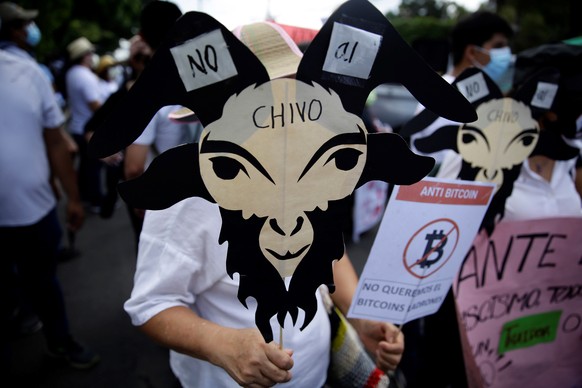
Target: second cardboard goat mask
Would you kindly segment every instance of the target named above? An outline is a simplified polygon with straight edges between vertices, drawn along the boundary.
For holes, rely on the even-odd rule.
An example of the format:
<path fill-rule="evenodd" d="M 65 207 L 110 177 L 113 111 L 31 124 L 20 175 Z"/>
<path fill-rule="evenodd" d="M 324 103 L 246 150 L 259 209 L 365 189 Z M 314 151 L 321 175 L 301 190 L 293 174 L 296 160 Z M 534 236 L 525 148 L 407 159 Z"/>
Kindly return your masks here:
<path fill-rule="evenodd" d="M 304 56 L 295 79 L 269 80 L 265 69 L 252 53 L 223 26 L 208 15 L 192 12 L 179 19 L 167 42 L 156 53 L 147 69 L 129 92 L 127 99 L 91 140 L 94 151 L 103 156 L 117 151 L 138 136 L 156 110 L 165 104 L 182 104 L 195 111 L 205 128 L 198 144 L 187 144 L 169 150 L 157 157 L 141 177 L 121 184 L 119 190 L 123 199 L 137 208 L 164 209 L 187 197 L 200 197 L 218 204 L 222 219 L 220 243 L 228 242 L 227 273 L 240 273 L 238 298 L 245 306 L 248 296 L 257 299 L 256 324 L 267 342 L 273 338 L 269 320 L 276 315 L 281 325 L 288 312 L 296 323 L 299 307 L 305 312 L 302 330 L 312 320 L 317 309 L 316 290 L 323 283 L 333 291 L 332 261 L 342 258 L 344 250 L 341 216 L 351 193 L 359 186 L 371 180 L 380 180 L 394 184 L 412 184 L 427 176 L 435 160 L 412 153 L 402 138 L 394 134 L 368 134 L 360 117 L 367 95 L 374 87 L 388 79 L 401 81 L 427 106 L 441 115 L 464 121 L 474 120 L 475 112 L 466 99 L 426 65 L 402 40 L 381 13 L 368 2 L 348 1 L 332 15 Z M 288 288 L 282 278 L 291 276 Z M 417 73 L 401 75 L 394 71 Z"/>
<path fill-rule="evenodd" d="M 421 152 L 428 154 L 445 149 L 450 149 L 458 153 L 462 159 L 461 168 L 458 175 L 459 179 L 496 183 L 497 189 L 481 226 L 490 234 L 496 224 L 503 216 L 507 198 L 511 195 L 514 183 L 519 175 L 522 164 L 529 156 L 540 154 L 556 159 L 569 159 L 575 157 L 577 150 L 568 146 L 559 136 L 546 131 L 540 131 L 536 118 L 555 108 L 558 89 L 559 74 L 556 69 L 548 68 L 534 75 L 510 96 L 504 97 L 496 84 L 483 72 L 476 68 L 469 68 L 462 72 L 456 79 L 453 85 L 460 89 L 476 107 L 479 118 L 476 122 L 462 125 L 444 125 L 429 135 L 415 140 L 414 146 Z M 423 111 L 404 126 L 403 131 L 409 136 L 425 128 L 438 118 L 433 112 Z"/>

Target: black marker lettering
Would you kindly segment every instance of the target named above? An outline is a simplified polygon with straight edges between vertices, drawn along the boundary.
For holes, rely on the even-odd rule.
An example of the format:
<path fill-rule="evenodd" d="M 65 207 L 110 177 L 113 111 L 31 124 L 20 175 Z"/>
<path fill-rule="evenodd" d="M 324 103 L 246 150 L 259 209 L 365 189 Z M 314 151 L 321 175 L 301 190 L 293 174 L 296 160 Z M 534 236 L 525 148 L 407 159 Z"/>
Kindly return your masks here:
<path fill-rule="evenodd" d="M 275 114 L 275 107 L 273 106 L 271 106 L 271 123 L 272 123 L 271 127 L 274 128 L 275 128 L 275 118 L 280 117 L 281 119 L 281 127 L 283 127 L 285 126 L 284 109 L 284 104 L 282 103 L 280 104 L 281 108 L 281 113 L 279 114 Z"/>
<path fill-rule="evenodd" d="M 268 125 L 261 126 L 257 123 L 256 118 L 257 112 L 262 109 L 267 107 L 265 106 L 261 106 L 254 110 L 252 117 L 253 115 L 253 122 L 255 126 L 255 127 L 260 128 L 268 128 Z"/>
<path fill-rule="evenodd" d="M 209 68 L 216 72 L 218 68 L 217 56 L 216 51 L 214 47 L 210 45 L 207 45 L 205 49 L 205 61 Z M 212 59 L 214 63 L 212 63 L 210 59 Z M 212 58 L 210 58 L 210 55 L 212 55 Z"/>

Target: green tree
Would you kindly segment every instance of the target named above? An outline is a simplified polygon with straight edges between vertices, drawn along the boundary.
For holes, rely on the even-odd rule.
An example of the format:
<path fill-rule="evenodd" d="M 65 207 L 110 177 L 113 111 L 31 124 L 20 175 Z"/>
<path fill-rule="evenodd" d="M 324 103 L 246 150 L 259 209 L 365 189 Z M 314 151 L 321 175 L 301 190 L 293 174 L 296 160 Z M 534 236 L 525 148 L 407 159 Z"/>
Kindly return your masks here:
<path fill-rule="evenodd" d="M 40 10 L 36 21 L 42 32 L 42 39 L 37 50 L 38 61 L 44 62 L 65 53 L 67 44 L 81 36 L 85 36 L 96 45 L 99 53 L 111 51 L 117 47 L 120 38 L 128 39 L 135 33 L 139 22 L 139 13 L 145 0 L 84 0 L 80 1 L 68 0 L 12 0 L 25 8 Z"/>
<path fill-rule="evenodd" d="M 516 33 L 513 44 L 515 52 L 547 43 L 552 43 L 577 36 L 582 35 L 582 25 L 578 19 L 582 13 L 582 2 L 578 0 L 499 0 L 494 1 L 498 13 L 512 23 L 516 27 Z"/>
<path fill-rule="evenodd" d="M 440 20 L 449 19 L 455 19 L 468 12 L 465 8 L 453 1 L 439 0 L 402 0 L 400 6 L 399 4 L 398 16 L 404 18 L 427 17 L 432 17 Z"/>
<path fill-rule="evenodd" d="M 405 40 L 432 66 L 434 70 L 442 73 L 446 71 L 449 51 L 449 38 L 452 28 L 458 19 L 469 12 L 466 9 L 452 1 L 428 0 L 402 0 L 397 13 L 387 13 L 387 17 Z"/>

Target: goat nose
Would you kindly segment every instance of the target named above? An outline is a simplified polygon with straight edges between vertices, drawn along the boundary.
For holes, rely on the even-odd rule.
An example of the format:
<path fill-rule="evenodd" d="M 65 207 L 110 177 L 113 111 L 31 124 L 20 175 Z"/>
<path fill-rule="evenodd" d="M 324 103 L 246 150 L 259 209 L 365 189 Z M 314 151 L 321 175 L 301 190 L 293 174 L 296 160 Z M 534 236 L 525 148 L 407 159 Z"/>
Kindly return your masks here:
<path fill-rule="evenodd" d="M 483 173 L 485 177 L 489 180 L 494 180 L 496 177 L 499 171 L 495 169 L 490 169 L 492 170 L 486 169 L 484 169 Z"/>
<path fill-rule="evenodd" d="M 282 236 L 292 236 L 301 230 L 302 226 L 304 222 L 304 217 L 300 216 L 296 219 L 295 223 L 288 226 L 282 226 L 278 223 L 277 219 L 273 218 L 268 221 L 272 229 L 278 234 Z"/>

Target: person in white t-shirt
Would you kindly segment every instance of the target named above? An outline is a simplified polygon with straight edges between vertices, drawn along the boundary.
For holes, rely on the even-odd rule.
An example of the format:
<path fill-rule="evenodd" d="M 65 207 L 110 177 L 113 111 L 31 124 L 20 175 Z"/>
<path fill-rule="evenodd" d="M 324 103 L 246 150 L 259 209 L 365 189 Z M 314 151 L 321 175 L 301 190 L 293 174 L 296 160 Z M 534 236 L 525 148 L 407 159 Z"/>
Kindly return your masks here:
<path fill-rule="evenodd" d="M 236 274 L 231 280 L 226 271 L 227 244 L 218 244 L 222 221 L 218 206 L 200 198 L 188 198 L 164 210 L 146 212 L 140 239 L 135 280 L 131 296 L 124 306 L 133 323 L 159 343 L 172 349 L 170 359 L 172 369 L 184 387 L 202 387 L 273 386 L 322 387 L 326 382 L 330 353 L 331 333 L 330 322 L 323 301 L 327 291 L 324 285 L 316 292 L 317 311 L 311 322 L 301 331 L 302 312 L 294 325 L 288 314 L 282 330 L 275 319 L 271 321 L 274 341 L 267 344 L 255 324 L 256 301 L 249 299 L 245 308 L 238 300 L 239 279 Z M 367 349 L 374 355 L 377 367 L 384 372 L 393 371 L 399 363 L 404 347 L 403 335 L 393 324 L 353 319 L 352 323 Z M 334 265 L 333 272 L 336 291 L 331 295 L 336 306 L 343 312 L 347 312 L 358 282 L 357 275 L 348 257 L 345 256 Z M 285 45 L 289 71 L 283 72 L 267 60 L 262 60 L 271 78 L 294 77 L 302 53 L 280 28 L 275 31 L 289 39 L 277 39 Z M 260 58 L 260 44 L 252 45 L 247 40 L 261 35 L 255 30 L 247 36 L 238 29 L 234 33 Z M 280 328 L 283 336 L 277 338 Z M 282 348 L 275 342 L 282 342 Z"/>
<path fill-rule="evenodd" d="M 539 123 L 540 135 L 535 151 L 522 165 L 520 174 L 514 183 L 511 195 L 506 202 L 504 220 L 522 220 L 552 217 L 582 217 L 582 190 L 576 186 L 582 181 L 582 139 L 582 47 L 561 42 L 540 45 L 521 52 L 517 57 L 514 81 L 516 88 L 543 69 L 555 69 L 559 75 L 557 91 L 548 110 L 541 112 L 533 105 L 532 112 Z"/>
<path fill-rule="evenodd" d="M 514 33 L 508 22 L 496 14 L 486 11 L 478 11 L 467 16 L 456 24 L 451 33 L 451 59 L 452 63 L 449 70 L 442 77 L 451 84 L 466 68 L 477 67 L 481 69 L 488 75 L 501 87 L 510 71 L 512 57 L 510 47 L 510 40 Z M 461 159 L 458 154 L 448 150 L 429 155 L 437 159 L 437 165 L 448 175 L 444 175 L 439 169 L 437 173 L 439 177 L 448 177 L 461 167 Z M 413 146 L 415 139 L 428 136 L 443 125 L 459 124 L 444 118 L 440 117 L 423 130 L 410 136 L 409 145 L 415 152 L 423 154 Z M 420 112 L 425 108 L 419 104 L 416 113 Z"/>
<path fill-rule="evenodd" d="M 519 177 L 514 183 L 512 193 L 506 202 L 504 220 L 508 221 L 554 217 L 582 217 L 582 204 L 580 196 L 575 187 L 576 165 L 576 159 L 564 161 L 555 161 L 541 155 L 532 157 L 523 163 Z"/>
<path fill-rule="evenodd" d="M 55 175 L 66 194 L 67 201 L 66 210 L 67 229 L 77 231 L 83 224 L 84 212 L 76 185 L 75 175 L 63 127 L 65 118 L 56 100 L 52 87 L 38 66 L 32 62 L 0 50 L 0 145 L 0 179 L 3 183 L 0 187 L 0 244 L 5 253 L 0 263 L 0 291 L 2 298 L 0 311 L 2 322 L 7 324 L 14 315 L 12 280 L 16 275 L 25 298 L 42 322 L 49 355 L 63 359 L 74 367 L 88 368 L 100 361 L 97 355 L 74 340 L 70 333 L 65 304 L 57 275 L 58 251 L 62 235 L 57 209 L 57 200 L 50 183 L 51 171 Z M 10 331 L 4 325 L 0 335 L 1 357 L 11 354 L 7 350 L 12 340 Z M 9 360 L 1 359 L 2 365 L 10 365 Z"/>
<path fill-rule="evenodd" d="M 559 114 L 564 111 L 560 107 L 566 97 L 561 95 L 561 88 L 564 82 L 568 82 L 568 77 L 559 84 L 557 101 L 552 109 L 539 116 L 537 120 L 540 127 L 540 136 L 536 148 L 541 150 L 534 153 L 522 164 L 519 176 L 514 183 L 512 191 L 505 204 L 504 221 L 536 219 L 554 217 L 582 217 L 582 198 L 576 187 L 576 180 L 579 176 L 580 172 L 579 166 L 581 149 L 579 141 L 570 141 L 562 134 L 561 127 L 576 125 L 563 118 L 565 114 Z M 560 151 L 547 149 L 550 143 L 556 148 L 560 147 Z M 558 156 L 567 160 L 556 160 Z M 577 112 L 582 112 L 582 105 Z M 582 90 L 576 94 L 582 95 Z"/>
<path fill-rule="evenodd" d="M 86 37 L 81 37 L 68 44 L 67 49 L 71 65 L 65 74 L 66 92 L 66 99 L 70 117 L 68 125 L 68 129 L 78 146 L 78 178 L 79 188 L 82 200 L 88 202 L 92 211 L 96 212 L 100 210 L 103 195 L 101 187 L 101 173 L 103 164 L 99 159 L 90 157 L 87 152 L 88 141 L 85 135 L 85 125 L 95 111 L 103 104 L 103 98 L 99 84 L 99 79 L 92 69 L 95 47 Z"/>
<path fill-rule="evenodd" d="M 418 344 L 418 347 L 407 347 L 411 351 L 403 353 L 402 368 L 410 387 L 418 387 L 433 386 L 465 387 L 467 383 L 457 321 L 454 296 L 451 289 L 437 313 L 411 322 L 403 327 L 406 337 Z M 466 68 L 478 67 L 486 73 L 501 87 L 504 83 L 510 68 L 512 57 L 510 47 L 510 40 L 514 33 L 508 22 L 498 15 L 487 11 L 477 11 L 460 20 L 453 28 L 451 35 L 451 55 L 452 65 L 443 78 L 451 84 Z M 456 179 L 461 168 L 462 158 L 458 153 L 451 150 L 445 150 L 429 155 L 436 159 L 437 165 L 432 175 L 442 178 Z M 412 150 L 423 155 L 414 145 L 415 140 L 431 135 L 434 131 L 446 125 L 462 125 L 440 117 L 423 130 L 406 137 Z M 449 350 L 447 358 L 440 357 L 440 350 L 445 348 Z M 425 108 L 419 105 L 417 114 Z"/>

